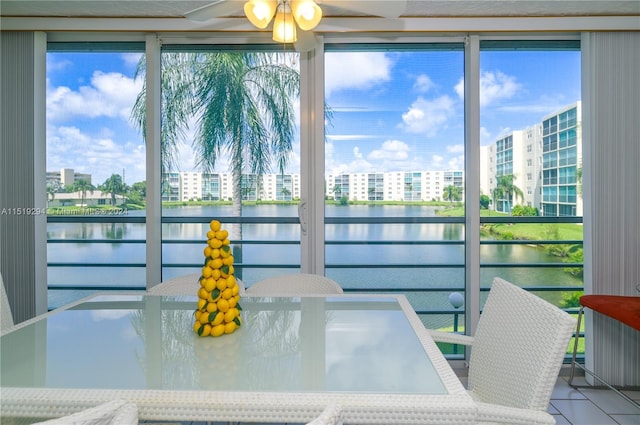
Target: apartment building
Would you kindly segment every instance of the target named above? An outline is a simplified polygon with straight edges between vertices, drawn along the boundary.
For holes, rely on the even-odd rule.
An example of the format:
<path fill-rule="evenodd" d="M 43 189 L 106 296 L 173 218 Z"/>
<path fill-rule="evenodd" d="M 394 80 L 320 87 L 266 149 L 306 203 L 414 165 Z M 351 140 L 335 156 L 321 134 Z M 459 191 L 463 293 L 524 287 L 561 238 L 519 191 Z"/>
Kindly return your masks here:
<path fill-rule="evenodd" d="M 169 202 L 205 200 L 216 201 L 233 199 L 233 177 L 231 173 L 174 172 L 173 172 L 163 174 L 162 195 L 162 201 Z M 266 200 L 273 201 L 289 201 L 300 198 L 300 174 L 271 174 L 263 175 L 259 180 L 256 174 L 242 174 L 241 195 L 243 200 L 248 201 Z"/>
<path fill-rule="evenodd" d="M 335 175 L 331 174 L 327 175 L 325 196 L 338 200 L 344 197 L 351 201 L 438 201 L 444 200 L 444 189 L 448 186 L 454 186 L 458 188 L 462 200 L 464 200 L 464 171 L 460 170 L 449 171 L 433 170 L 425 170 L 421 171 L 403 172 L 398 171 L 379 173 L 344 173 Z"/>
<path fill-rule="evenodd" d="M 59 171 L 46 171 L 46 179 L 47 185 L 59 185 L 62 187 L 70 187 L 76 182 L 80 180 L 84 180 L 91 184 L 92 178 L 91 174 L 76 172 L 74 169 L 64 168 Z"/>
<path fill-rule="evenodd" d="M 582 157 L 581 112 L 581 102 L 579 101 L 542 118 L 541 122 L 521 130 L 515 130 L 502 136 L 492 144 L 481 148 L 481 192 L 492 197 L 495 210 L 506 212 L 516 204 L 535 207 L 542 216 L 582 216 L 583 204 L 580 188 L 580 173 Z M 513 175 L 513 184 L 522 192 L 522 196 L 516 195 L 511 199 L 493 196 L 499 177 Z"/>

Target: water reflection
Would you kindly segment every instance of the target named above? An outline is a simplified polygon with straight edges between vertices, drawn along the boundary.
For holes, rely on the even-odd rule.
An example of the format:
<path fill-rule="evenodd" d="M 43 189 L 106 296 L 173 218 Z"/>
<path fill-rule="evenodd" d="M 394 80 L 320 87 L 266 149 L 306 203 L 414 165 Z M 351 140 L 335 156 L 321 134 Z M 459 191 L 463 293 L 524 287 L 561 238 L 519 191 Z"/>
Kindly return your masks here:
<path fill-rule="evenodd" d="M 336 280 L 345 288 L 462 288 L 464 284 L 464 225 L 455 223 L 421 224 L 333 224 L 325 226 L 327 275 Z M 517 267 L 524 263 L 545 264 L 561 262 L 561 258 L 548 256 L 543 250 L 527 245 L 495 245 L 480 246 L 481 264 L 513 263 L 513 267 L 482 267 L 481 284 L 488 287 L 494 276 L 499 276 L 526 286 L 579 286 L 583 281 L 564 272 L 563 267 Z M 301 261 L 300 246 L 300 226 L 296 224 L 245 224 L 242 228 L 244 241 L 266 241 L 243 245 L 242 263 L 253 266 L 242 269 L 243 279 L 248 285 L 273 273 L 293 270 L 271 269 L 279 265 L 298 267 Z M 57 244 L 49 243 L 47 262 L 142 264 L 146 262 L 145 244 Z M 174 265 L 188 264 L 199 268 L 208 227 L 206 223 L 165 223 L 162 227 L 163 240 L 194 241 L 180 244 L 162 243 L 162 258 L 164 263 Z M 48 223 L 48 237 L 53 238 L 126 240 L 131 239 L 145 239 L 145 225 L 140 223 Z M 435 207 L 412 206 L 326 206 L 327 217 L 436 217 Z M 49 267 L 49 284 L 81 283 L 103 279 L 102 283 L 132 282 L 130 270 L 105 269 L 94 272 L 88 268 L 71 268 Z M 243 208 L 245 216 L 285 217 L 298 215 L 296 205 L 260 205 Z M 211 218 L 231 215 L 231 206 L 164 209 L 166 215 L 197 216 Z M 421 305 L 438 308 L 447 308 L 446 296 L 426 294 Z M 338 244 L 331 242 L 400 242 L 389 244 Z M 140 285 L 144 285 L 144 269 L 142 273 L 134 272 Z M 419 241 L 428 243 L 407 245 L 401 241 Z M 440 240 L 459 243 L 439 244 Z M 274 241 L 291 243 L 270 244 Z M 184 268 L 185 273 L 193 270 Z"/>

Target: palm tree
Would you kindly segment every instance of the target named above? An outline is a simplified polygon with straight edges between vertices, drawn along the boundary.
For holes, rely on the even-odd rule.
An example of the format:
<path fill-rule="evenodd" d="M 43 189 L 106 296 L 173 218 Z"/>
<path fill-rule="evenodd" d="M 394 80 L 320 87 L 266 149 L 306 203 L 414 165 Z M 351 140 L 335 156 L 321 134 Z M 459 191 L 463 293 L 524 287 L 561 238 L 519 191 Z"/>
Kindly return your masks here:
<path fill-rule="evenodd" d="M 196 118 L 197 132 L 192 144 L 196 154 L 198 165 L 204 172 L 212 172 L 221 157 L 227 156 L 231 162 L 233 215 L 242 216 L 242 172 L 258 175 L 258 179 L 269 170 L 272 162 L 276 164 L 280 172 L 284 172 L 291 153 L 296 121 L 293 100 L 299 96 L 299 74 L 297 70 L 282 64 L 282 54 L 226 51 L 222 52 L 164 53 L 162 57 L 162 71 L 161 150 L 163 171 L 172 169 L 176 164 L 178 143 L 184 134 L 192 117 Z M 144 132 L 145 118 L 145 87 L 137 98 L 132 114 L 132 119 Z M 242 238 L 240 225 L 234 225 L 231 233 L 238 239 Z M 138 69 L 138 74 L 144 69 L 145 64 L 142 60 Z M 242 260 L 238 252 L 235 259 Z"/>
<path fill-rule="evenodd" d="M 121 194 L 125 192 L 126 186 L 123 182 L 121 176 L 117 174 L 113 174 L 99 187 L 105 192 L 111 194 L 112 205 L 115 206 L 116 204 L 116 195 Z"/>
<path fill-rule="evenodd" d="M 55 198 L 55 194 L 56 192 L 53 186 L 47 184 L 46 189 L 48 201 L 48 203 L 53 201 Z"/>
<path fill-rule="evenodd" d="M 516 177 L 512 173 L 507 175 L 497 176 L 497 183 L 496 187 L 493 192 L 494 196 L 494 199 L 500 199 L 504 198 L 507 202 L 507 209 L 510 215 L 511 212 L 512 200 L 520 198 L 520 199 L 524 199 L 524 195 L 521 189 L 514 185 L 514 181 Z"/>
<path fill-rule="evenodd" d="M 445 200 L 449 200 L 451 204 L 455 201 L 460 201 L 462 198 L 462 188 L 459 187 L 454 185 L 447 185 L 443 190 L 443 199 Z"/>
<path fill-rule="evenodd" d="M 342 186 L 339 184 L 337 184 L 333 186 L 334 199 L 338 199 L 341 197 L 342 193 Z"/>
<path fill-rule="evenodd" d="M 95 188 L 91 183 L 84 179 L 78 179 L 73 185 L 73 191 L 77 191 L 81 193 L 81 205 L 85 207 L 85 203 L 86 193 L 88 192 L 92 193 Z"/>
<path fill-rule="evenodd" d="M 283 196 L 283 200 L 291 200 L 287 198 L 291 194 L 290 190 L 285 187 L 283 187 L 281 191 L 281 192 Z"/>

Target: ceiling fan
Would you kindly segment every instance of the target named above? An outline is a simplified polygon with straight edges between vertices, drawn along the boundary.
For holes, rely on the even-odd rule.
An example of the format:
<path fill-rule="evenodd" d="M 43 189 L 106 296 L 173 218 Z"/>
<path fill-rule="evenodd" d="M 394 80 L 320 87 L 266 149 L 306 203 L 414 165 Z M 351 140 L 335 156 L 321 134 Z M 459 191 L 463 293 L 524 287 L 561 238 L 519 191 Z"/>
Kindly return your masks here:
<path fill-rule="evenodd" d="M 315 37 L 313 30 L 319 23 L 323 14 L 321 6 L 327 6 L 341 10 L 367 15 L 389 18 L 397 18 L 406 10 L 407 0 L 218 0 L 209 4 L 186 13 L 185 17 L 190 20 L 197 21 L 206 21 L 212 19 L 236 14 L 244 10 L 245 15 L 254 26 L 261 29 L 265 29 L 273 22 L 273 39 L 278 42 L 285 43 L 293 43 L 296 49 L 302 52 L 312 50 L 315 45 Z"/>

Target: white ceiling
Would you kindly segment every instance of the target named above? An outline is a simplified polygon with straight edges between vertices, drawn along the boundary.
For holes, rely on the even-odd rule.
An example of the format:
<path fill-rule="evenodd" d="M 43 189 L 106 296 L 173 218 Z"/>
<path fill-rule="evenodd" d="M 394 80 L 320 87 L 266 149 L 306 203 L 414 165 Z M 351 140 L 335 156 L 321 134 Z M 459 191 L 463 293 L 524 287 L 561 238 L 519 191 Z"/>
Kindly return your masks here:
<path fill-rule="evenodd" d="M 408 0 L 408 5 L 403 17 L 497 16 L 605 16 L 640 15 L 640 0 L 453 0 Z M 115 17 L 138 18 L 158 17 L 167 18 L 181 18 L 187 12 L 215 2 L 215 0 L 84 0 L 0 0 L 0 17 Z M 343 9 L 333 8 L 324 5 L 323 10 L 325 16 L 358 16 Z M 227 2 L 237 2 L 241 11 L 243 0 L 223 0 Z M 228 16 L 241 16 L 238 14 L 232 14 Z"/>

